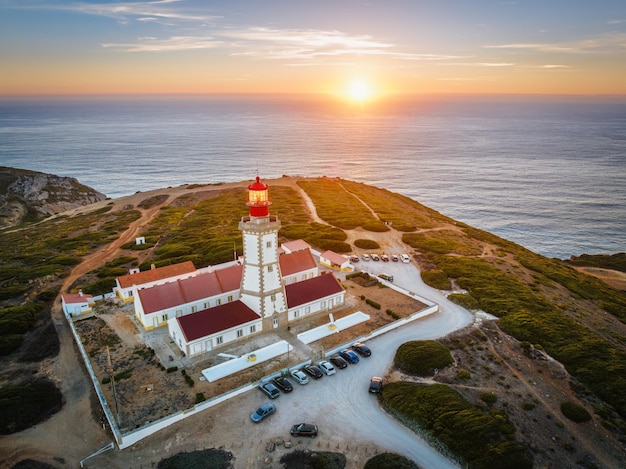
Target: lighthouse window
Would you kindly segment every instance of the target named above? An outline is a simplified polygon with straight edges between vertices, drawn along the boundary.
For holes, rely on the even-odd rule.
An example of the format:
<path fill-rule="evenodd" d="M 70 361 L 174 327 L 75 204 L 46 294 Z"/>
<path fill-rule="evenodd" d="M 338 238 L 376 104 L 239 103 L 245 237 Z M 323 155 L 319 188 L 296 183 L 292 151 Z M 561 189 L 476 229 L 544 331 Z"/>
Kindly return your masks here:
<path fill-rule="evenodd" d="M 273 272 L 273 267 L 274 266 L 270 265 L 268 267 L 268 272 Z"/>
<path fill-rule="evenodd" d="M 267 248 L 271 248 L 272 246 L 272 241 L 268 241 L 267 240 L 266 245 Z"/>

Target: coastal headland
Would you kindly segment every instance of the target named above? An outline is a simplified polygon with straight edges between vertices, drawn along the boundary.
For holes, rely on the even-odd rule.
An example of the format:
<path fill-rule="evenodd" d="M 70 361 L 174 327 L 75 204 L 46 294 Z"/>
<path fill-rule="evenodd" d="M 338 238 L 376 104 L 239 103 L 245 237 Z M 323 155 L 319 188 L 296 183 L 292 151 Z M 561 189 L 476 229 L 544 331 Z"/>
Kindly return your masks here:
<path fill-rule="evenodd" d="M 282 221 L 281 240 L 304 239 L 317 248 L 359 255 L 367 253 L 410 253 L 410 265 L 393 264 L 395 284 L 440 303 L 440 313 L 372 341 L 373 358 L 277 399 L 278 413 L 258 427 L 250 422 L 249 415 L 264 398 L 255 390 L 173 425 L 125 450 L 110 450 L 86 460 L 84 467 L 147 467 L 178 453 L 218 447 L 233 454 L 235 467 L 280 467 L 279 456 L 291 450 L 281 445 L 271 453 L 267 451 L 268 442 L 288 439 L 288 427 L 298 418 L 315 419 L 321 431 L 318 440 L 294 442 L 296 449 L 345 453 L 348 467 L 361 468 L 372 456 L 390 450 L 428 466 L 438 452 L 392 417 L 366 391 L 369 374 L 382 374 L 387 382 L 403 381 L 422 384 L 445 383 L 473 404 L 505 412 L 516 428 L 515 437 L 532 455 L 536 468 L 569 463 L 583 467 L 618 467 L 625 462 L 624 438 L 626 405 L 621 392 L 626 361 L 625 294 L 560 262 L 539 256 L 515 244 L 450 219 L 403 196 L 354 182 L 335 178 L 285 177 L 267 181 L 272 189 L 273 209 Z M 240 183 L 184 186 L 152 191 L 75 208 L 39 223 L 0 234 L 0 240 L 26 252 L 31 246 L 16 244 L 18 234 L 31 240 L 46 232 L 44 243 L 83 239 L 110 228 L 112 217 L 122 221 L 116 231 L 77 252 L 62 252 L 78 260 L 26 283 L 19 302 L 24 303 L 51 289 L 63 293 L 102 288 L 107 268 L 117 274 L 128 267 L 180 261 L 186 257 L 205 265 L 226 260 L 237 247 L 238 206 L 250 181 Z M 63 407 L 38 425 L 0 437 L 0 463 L 7 468 L 30 458 L 55 468 L 72 467 L 113 440 L 102 420 L 91 383 L 75 347 L 58 299 L 52 304 L 50 320 L 59 339 L 59 353 L 37 361 L 20 361 L 31 341 L 2 358 L 1 387 L 23 385 L 34 377 L 51 379 L 63 393 Z M 198 382 L 188 389 L 180 374 L 168 377 L 155 366 L 153 376 L 135 371 L 134 393 L 123 394 L 131 379 L 120 385 L 127 418 L 137 418 L 137 424 L 192 405 L 194 396 L 201 392 L 210 397 L 209 384 Z M 403 318 L 417 307 L 379 287 L 367 287 L 343 278 L 351 303 L 342 314 L 361 309 L 377 319 L 323 345 L 328 348 L 347 342 L 395 319 L 386 309 Z M 395 349 L 408 340 L 438 339 L 450 349 L 455 364 L 428 377 L 408 376 L 393 366 Z M 95 309 L 100 328 L 116 338 L 117 357 L 132 355 L 143 335 L 127 306 L 109 302 Z M 568 401 L 587 410 L 591 419 L 580 424 L 565 418 L 560 406 Z M 374 274 L 393 265 L 361 261 L 357 267 Z M 29 272 L 23 256 L 2 259 Z M 154 408 L 141 407 L 149 393 L 160 395 Z M 147 247 L 140 250 L 131 247 L 138 236 L 146 236 Z M 95 331 L 85 331 L 87 346 L 96 347 Z M 369 309 L 364 297 L 382 305 L 382 312 Z M 203 236 L 207 250 L 198 249 L 198 236 Z M 244 377 L 253 381 L 264 376 L 259 372 Z M 13 298 L 5 298 L 6 307 L 19 303 Z M 41 261 L 55 266 L 52 255 Z M 328 320 L 320 315 L 311 325 Z M 197 378 L 199 369 L 190 368 L 190 374 Z M 451 468 L 456 463 L 444 456 Z M 234 383 L 219 383 L 222 389 Z"/>

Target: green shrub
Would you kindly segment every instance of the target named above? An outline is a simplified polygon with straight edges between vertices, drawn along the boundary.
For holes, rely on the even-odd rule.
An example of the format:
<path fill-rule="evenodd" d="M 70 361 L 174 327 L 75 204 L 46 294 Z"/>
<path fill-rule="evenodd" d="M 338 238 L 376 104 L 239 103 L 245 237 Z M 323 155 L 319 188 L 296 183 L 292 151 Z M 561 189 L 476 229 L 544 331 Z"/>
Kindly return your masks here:
<path fill-rule="evenodd" d="M 448 295 L 448 299 L 454 303 L 465 308 L 469 310 L 475 310 L 479 309 L 479 305 L 475 298 L 468 294 L 460 294 L 455 293 Z"/>
<path fill-rule="evenodd" d="M 581 406 L 572 402 L 568 401 L 560 404 L 560 409 L 564 416 L 570 420 L 577 423 L 582 423 L 591 420 L 591 415 Z"/>
<path fill-rule="evenodd" d="M 206 398 L 203 392 L 198 392 L 195 397 L 196 403 L 197 404 L 198 404 L 205 401 L 206 399 Z"/>
<path fill-rule="evenodd" d="M 370 250 L 375 249 L 379 249 L 380 247 L 379 243 L 373 240 L 367 239 L 356 239 L 354 242 L 355 247 L 363 249 L 367 249 Z"/>
<path fill-rule="evenodd" d="M 506 468 L 517 469 L 532 469 L 532 459 L 523 447 L 513 439 L 516 429 L 503 411 L 493 410 L 487 412 L 471 404 L 453 389 L 441 384 L 426 386 L 405 382 L 392 382 L 383 387 L 380 400 L 386 408 L 398 415 L 406 422 L 422 429 L 437 439 L 453 453 L 463 459 L 470 467 L 478 469 Z"/>
<path fill-rule="evenodd" d="M 41 379 L 28 384 L 17 386 L 6 386 L 0 389 L 0 434 L 10 434 L 18 432 L 44 421 L 61 409 L 63 404 L 63 397 L 60 391 L 52 381 L 45 379 Z"/>
<path fill-rule="evenodd" d="M 421 274 L 422 280 L 428 285 L 434 288 L 441 290 L 450 290 L 450 282 L 448 277 L 443 271 L 439 270 L 434 270 L 432 271 L 422 271 Z"/>
<path fill-rule="evenodd" d="M 442 369 L 453 363 L 453 359 L 447 347 L 438 342 L 429 340 L 427 341 L 413 341 L 407 342 L 401 345 L 396 352 L 394 360 L 396 366 L 404 372 L 409 374 L 418 375 L 432 375 L 435 369 Z"/>
<path fill-rule="evenodd" d="M 178 369 L 178 367 L 176 366 L 171 366 L 173 367 L 168 367 L 166 370 L 167 373 L 171 373 L 177 371 Z"/>
<path fill-rule="evenodd" d="M 412 461 L 403 456 L 393 453 L 381 453 L 368 460 L 365 464 L 363 469 L 419 469 L 419 466 Z"/>
<path fill-rule="evenodd" d="M 380 310 L 381 309 L 381 305 L 378 303 L 370 299 L 366 299 L 365 302 L 376 309 Z"/>
<path fill-rule="evenodd" d="M 488 392 L 484 392 L 479 395 L 480 399 L 484 402 L 489 405 L 493 405 L 497 401 L 497 397 L 495 394 Z"/>
<path fill-rule="evenodd" d="M 456 375 L 456 378 L 462 380 L 467 380 L 471 379 L 471 373 L 465 370 L 459 370 Z"/>

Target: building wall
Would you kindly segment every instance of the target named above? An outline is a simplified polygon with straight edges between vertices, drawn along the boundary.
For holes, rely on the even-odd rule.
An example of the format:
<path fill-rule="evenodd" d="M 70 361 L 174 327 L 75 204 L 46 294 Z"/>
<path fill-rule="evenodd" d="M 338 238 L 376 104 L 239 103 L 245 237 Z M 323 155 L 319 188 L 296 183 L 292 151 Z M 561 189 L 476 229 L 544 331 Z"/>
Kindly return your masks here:
<path fill-rule="evenodd" d="M 187 357 L 191 357 L 217 349 L 225 345 L 248 337 L 262 332 L 263 327 L 261 318 L 212 335 L 206 336 L 193 341 L 187 342 L 177 320 L 174 318 L 167 322 L 169 335 L 179 348 Z"/>
<path fill-rule="evenodd" d="M 150 313 L 145 313 L 139 297 L 135 291 L 135 314 L 137 319 L 143 326 L 145 330 L 151 330 L 157 327 L 162 327 L 166 325 L 170 319 L 189 314 L 232 301 L 238 300 L 240 295 L 239 289 L 210 297 L 203 298 L 195 301 L 167 308 Z"/>
<path fill-rule="evenodd" d="M 288 316 L 288 320 L 291 321 L 297 320 L 322 311 L 329 311 L 345 304 L 345 291 L 325 298 L 319 299 L 312 302 L 303 304 L 293 308 L 289 309 Z"/>

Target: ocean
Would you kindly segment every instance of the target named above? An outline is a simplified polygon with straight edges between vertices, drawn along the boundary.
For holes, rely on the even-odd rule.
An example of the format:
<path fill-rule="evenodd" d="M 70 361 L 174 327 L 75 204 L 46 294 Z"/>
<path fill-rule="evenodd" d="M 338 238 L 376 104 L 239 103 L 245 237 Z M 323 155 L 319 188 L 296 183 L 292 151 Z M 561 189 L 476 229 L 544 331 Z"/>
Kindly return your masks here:
<path fill-rule="evenodd" d="M 40 171 L 75 178 L 113 198 L 147 190 L 190 183 L 232 182 L 289 175 L 340 177 L 377 186 L 408 196 L 446 215 L 515 242 L 545 256 L 566 259 L 573 255 L 626 252 L 626 99 L 560 97 L 412 97 L 359 106 L 336 102 L 316 96 L 285 97 L 271 96 L 170 96 L 166 97 L 64 98 L 0 98 L 0 165 Z"/>

